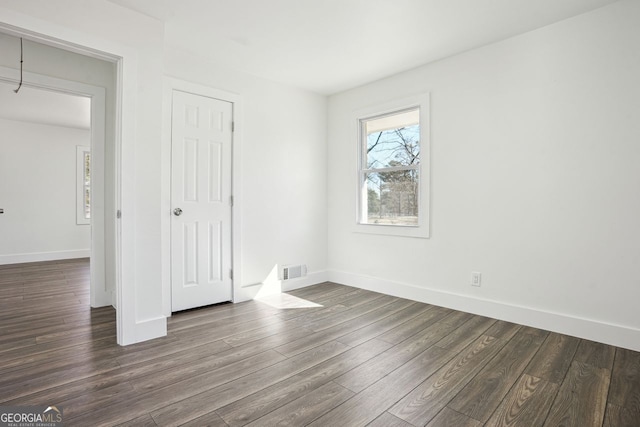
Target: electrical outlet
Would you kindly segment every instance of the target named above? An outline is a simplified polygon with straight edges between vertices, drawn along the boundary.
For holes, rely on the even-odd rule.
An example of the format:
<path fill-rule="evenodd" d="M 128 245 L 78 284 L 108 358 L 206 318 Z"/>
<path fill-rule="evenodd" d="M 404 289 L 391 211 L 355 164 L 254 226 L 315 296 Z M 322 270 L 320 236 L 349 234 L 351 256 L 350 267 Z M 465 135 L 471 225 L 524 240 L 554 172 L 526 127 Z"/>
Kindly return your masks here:
<path fill-rule="evenodd" d="M 480 287 L 481 285 L 481 273 L 479 272 L 472 272 L 471 275 L 471 285 L 473 286 Z"/>

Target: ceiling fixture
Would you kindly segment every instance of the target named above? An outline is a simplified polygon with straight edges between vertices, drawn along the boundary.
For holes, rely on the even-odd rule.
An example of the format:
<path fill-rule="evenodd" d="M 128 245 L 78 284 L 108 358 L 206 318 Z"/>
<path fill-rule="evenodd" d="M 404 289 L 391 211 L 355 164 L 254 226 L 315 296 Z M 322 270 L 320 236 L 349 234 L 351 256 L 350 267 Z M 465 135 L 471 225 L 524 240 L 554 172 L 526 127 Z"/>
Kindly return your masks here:
<path fill-rule="evenodd" d="M 23 39 L 21 36 L 20 41 L 20 80 L 18 88 L 13 91 L 17 94 L 18 93 L 23 83 Z"/>

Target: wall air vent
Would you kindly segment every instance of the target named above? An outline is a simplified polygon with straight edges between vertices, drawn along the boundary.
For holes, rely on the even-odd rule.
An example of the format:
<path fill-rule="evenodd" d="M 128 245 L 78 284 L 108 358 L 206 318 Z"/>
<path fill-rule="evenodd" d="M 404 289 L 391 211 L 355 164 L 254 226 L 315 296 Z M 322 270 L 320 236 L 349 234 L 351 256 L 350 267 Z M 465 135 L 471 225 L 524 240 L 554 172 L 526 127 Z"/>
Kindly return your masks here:
<path fill-rule="evenodd" d="M 303 264 L 301 265 L 293 265 L 283 266 L 282 275 L 282 280 L 288 280 L 298 278 L 304 276 L 306 276 L 307 272 L 307 266 Z"/>

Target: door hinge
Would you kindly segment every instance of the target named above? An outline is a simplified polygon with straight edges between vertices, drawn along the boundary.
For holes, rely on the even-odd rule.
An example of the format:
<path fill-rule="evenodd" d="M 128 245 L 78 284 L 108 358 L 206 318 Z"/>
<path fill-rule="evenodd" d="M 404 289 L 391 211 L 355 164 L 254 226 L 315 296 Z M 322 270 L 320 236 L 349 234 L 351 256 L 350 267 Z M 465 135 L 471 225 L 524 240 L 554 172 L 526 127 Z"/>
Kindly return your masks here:
<path fill-rule="evenodd" d="M 121 218 L 121 210 L 117 210 L 116 214 L 116 218 L 119 219 Z"/>
<path fill-rule="evenodd" d="M 235 123 L 236 122 L 232 121 L 231 126 L 231 132 L 235 132 Z"/>
<path fill-rule="evenodd" d="M 231 194 L 229 202 L 231 207 L 235 206 L 234 205 L 234 198 Z"/>
<path fill-rule="evenodd" d="M 233 279 L 233 269 L 230 269 L 229 272 L 229 277 L 232 281 Z"/>

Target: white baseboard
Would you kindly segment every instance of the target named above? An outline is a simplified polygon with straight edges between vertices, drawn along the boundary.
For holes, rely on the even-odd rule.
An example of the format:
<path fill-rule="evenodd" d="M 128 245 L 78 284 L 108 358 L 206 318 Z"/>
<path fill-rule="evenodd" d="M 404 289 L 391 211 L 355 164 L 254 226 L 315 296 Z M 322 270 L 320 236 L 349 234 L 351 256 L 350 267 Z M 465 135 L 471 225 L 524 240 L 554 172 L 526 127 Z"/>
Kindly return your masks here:
<path fill-rule="evenodd" d="M 113 306 L 115 308 L 114 302 L 115 298 L 115 292 L 96 289 L 91 289 L 91 307 L 96 308 L 109 306 Z"/>
<path fill-rule="evenodd" d="M 321 283 L 328 281 L 328 275 L 327 271 L 316 272 L 310 273 L 305 276 L 300 278 L 281 281 L 282 285 L 282 291 L 286 292 Z"/>
<path fill-rule="evenodd" d="M 234 297 L 234 303 L 250 300 L 255 298 L 289 291 L 317 284 L 328 281 L 328 275 L 327 271 L 310 272 L 305 277 L 287 280 L 271 280 L 267 282 L 263 282 L 244 286 L 236 290 Z"/>
<path fill-rule="evenodd" d="M 134 326 L 134 332 L 131 334 L 126 334 L 123 338 L 123 342 L 119 343 L 121 345 L 128 345 L 166 336 L 167 334 L 167 320 L 165 316 L 160 316 L 158 317 L 136 322 Z"/>
<path fill-rule="evenodd" d="M 337 283 L 440 306 L 555 332 L 591 340 L 640 352 L 640 329 L 589 319 L 491 300 L 484 299 L 415 286 L 410 284 L 396 282 L 340 271 L 328 270 L 328 280 Z"/>
<path fill-rule="evenodd" d="M 15 264 L 34 262 L 49 261 L 90 257 L 90 249 L 82 249 L 78 250 L 61 251 L 49 252 L 43 252 L 19 254 L 0 255 L 0 265 Z"/>

